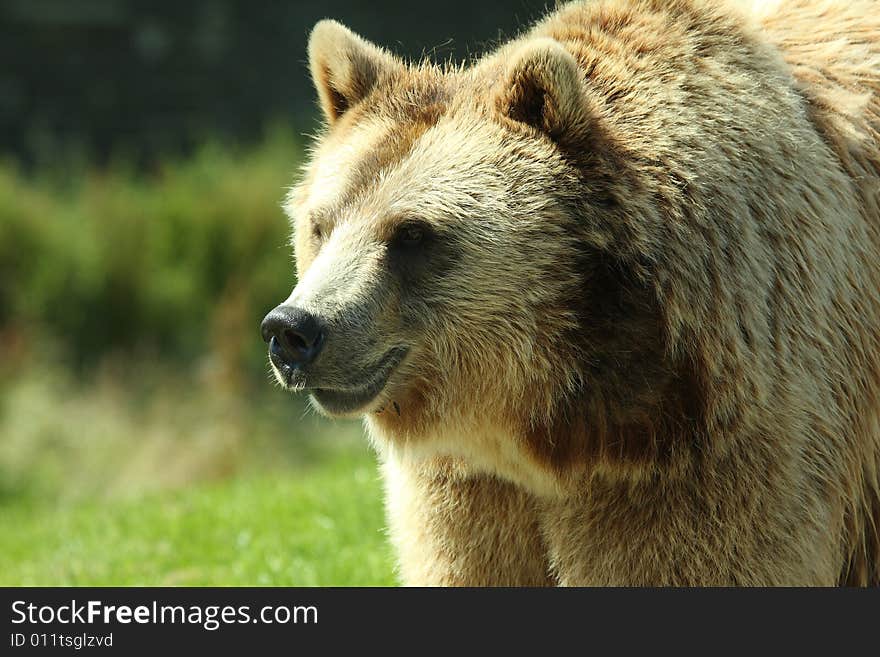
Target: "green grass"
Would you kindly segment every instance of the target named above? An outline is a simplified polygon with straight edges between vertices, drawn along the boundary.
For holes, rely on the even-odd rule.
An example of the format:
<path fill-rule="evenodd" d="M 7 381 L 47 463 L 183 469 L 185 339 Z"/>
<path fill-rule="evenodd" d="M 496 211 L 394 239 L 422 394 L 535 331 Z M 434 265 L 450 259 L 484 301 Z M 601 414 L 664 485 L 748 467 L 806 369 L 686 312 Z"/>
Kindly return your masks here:
<path fill-rule="evenodd" d="M 383 527 L 381 491 L 375 464 L 366 449 L 347 450 L 303 469 L 260 476 L 251 474 L 220 483 L 205 484 L 126 500 L 90 500 L 80 504 L 54 507 L 37 502 L 0 506 L 0 585 L 54 585 L 91 586 L 138 585 L 207 586 L 211 585 L 326 586 L 395 585 L 391 555 Z"/>

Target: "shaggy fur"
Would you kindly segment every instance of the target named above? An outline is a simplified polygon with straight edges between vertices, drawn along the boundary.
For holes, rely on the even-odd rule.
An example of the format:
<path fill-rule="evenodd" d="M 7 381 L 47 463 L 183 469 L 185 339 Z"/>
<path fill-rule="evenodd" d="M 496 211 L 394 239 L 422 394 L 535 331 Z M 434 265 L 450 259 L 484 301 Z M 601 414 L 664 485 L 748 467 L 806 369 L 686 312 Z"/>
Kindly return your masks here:
<path fill-rule="evenodd" d="M 318 407 L 332 414 L 363 415 L 383 462 L 392 535 L 405 583 L 457 585 L 878 585 L 880 579 L 880 5 L 873 0 L 789 0 L 750 13 L 745 4 L 690 0 L 596 0 L 564 6 L 522 36 L 465 68 L 405 63 L 331 21 L 320 22 L 310 38 L 310 65 L 328 126 L 290 200 L 300 281 L 287 303 L 321 316 L 329 335 L 318 363 L 285 383 L 312 390 Z M 329 390 L 347 394 L 394 353 L 406 353 L 372 401 L 348 413 L 328 409 Z"/>

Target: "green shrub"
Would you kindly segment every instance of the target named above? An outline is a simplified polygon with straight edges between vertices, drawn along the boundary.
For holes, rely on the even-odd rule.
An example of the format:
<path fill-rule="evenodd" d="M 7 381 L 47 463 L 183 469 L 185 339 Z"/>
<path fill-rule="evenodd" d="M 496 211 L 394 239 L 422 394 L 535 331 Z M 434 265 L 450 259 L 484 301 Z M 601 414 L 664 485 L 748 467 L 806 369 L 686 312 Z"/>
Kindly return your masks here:
<path fill-rule="evenodd" d="M 260 146 L 241 152 L 209 143 L 188 159 L 167 162 L 148 176 L 122 164 L 101 170 L 23 174 L 11 164 L 0 165 L 0 335 L 8 345 L 0 345 L 0 359 L 11 343 L 31 353 L 51 349 L 53 356 L 81 371 L 111 357 L 130 359 L 156 358 L 186 364 L 204 358 L 218 360 L 225 377 L 264 375 L 265 361 L 257 327 L 264 313 L 287 294 L 296 281 L 288 243 L 289 229 L 280 205 L 302 155 L 301 145 L 288 129 L 273 129 Z"/>

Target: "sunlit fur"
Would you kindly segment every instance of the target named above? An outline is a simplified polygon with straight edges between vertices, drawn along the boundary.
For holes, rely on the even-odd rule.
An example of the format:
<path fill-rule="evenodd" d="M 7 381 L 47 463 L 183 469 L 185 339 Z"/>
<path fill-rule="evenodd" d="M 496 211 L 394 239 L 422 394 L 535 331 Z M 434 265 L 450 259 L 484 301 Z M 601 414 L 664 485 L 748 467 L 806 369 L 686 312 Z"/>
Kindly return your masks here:
<path fill-rule="evenodd" d="M 386 474 L 389 522 L 406 584 L 879 584 L 880 572 L 880 7 L 874 0 L 811 0 L 736 4 L 691 0 L 596 0 L 564 6 L 521 37 L 465 67 L 404 62 L 329 20 L 318 24 L 310 38 L 310 66 L 327 123 L 301 180 L 288 197 L 300 280 L 289 301 L 329 320 L 332 330 L 319 364 L 323 378 L 343 387 L 391 347 L 406 345 L 409 355 L 364 414 Z M 438 240 L 409 264 L 394 269 L 391 243 L 400 225 L 415 219 L 431 227 Z"/>

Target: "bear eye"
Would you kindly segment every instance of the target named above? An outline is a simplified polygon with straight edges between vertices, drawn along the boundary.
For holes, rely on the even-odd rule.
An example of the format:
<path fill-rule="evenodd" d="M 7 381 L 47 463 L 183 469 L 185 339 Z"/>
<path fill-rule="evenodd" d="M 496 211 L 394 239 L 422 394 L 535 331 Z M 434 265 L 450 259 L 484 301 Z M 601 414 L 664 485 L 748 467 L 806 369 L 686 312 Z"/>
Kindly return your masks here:
<path fill-rule="evenodd" d="M 319 241 L 323 241 L 324 237 L 324 231 L 322 226 L 315 222 L 312 226 L 312 234 L 315 239 Z"/>
<path fill-rule="evenodd" d="M 399 244 L 410 247 L 419 245 L 425 241 L 428 230 L 423 224 L 413 221 L 403 223 L 398 229 L 396 236 L 396 240 Z"/>

